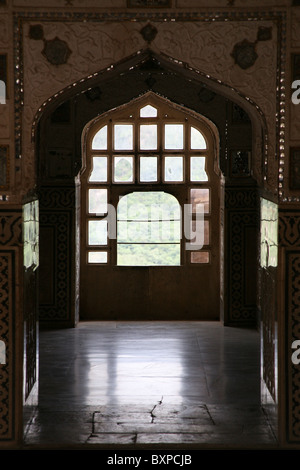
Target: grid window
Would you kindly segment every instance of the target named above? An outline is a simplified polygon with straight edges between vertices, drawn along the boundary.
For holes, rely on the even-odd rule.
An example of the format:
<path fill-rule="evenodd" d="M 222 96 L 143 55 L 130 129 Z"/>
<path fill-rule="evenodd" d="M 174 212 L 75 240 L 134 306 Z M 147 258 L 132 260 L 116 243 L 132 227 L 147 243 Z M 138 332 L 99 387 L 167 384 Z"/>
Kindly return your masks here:
<path fill-rule="evenodd" d="M 92 135 L 87 150 L 87 178 L 84 192 L 86 200 L 86 256 L 88 264 L 109 264 L 114 260 L 115 264 L 125 266 L 179 266 L 183 262 L 206 264 L 210 263 L 211 197 L 210 180 L 208 166 L 211 155 L 205 134 L 195 120 L 177 109 L 173 112 L 169 104 L 160 106 L 155 103 L 148 103 L 121 108 L 114 111 L 103 121 Z M 135 197 L 135 202 L 148 208 L 162 200 L 167 208 L 172 209 L 175 201 L 183 211 L 183 206 L 187 201 L 191 206 L 191 227 L 194 234 L 198 212 L 203 212 L 205 220 L 201 226 L 203 230 L 203 248 L 199 250 L 196 243 L 193 250 L 193 241 L 189 240 L 192 250 L 187 257 L 182 256 L 183 245 L 182 220 L 173 214 L 169 216 L 158 214 L 156 220 L 149 219 L 145 214 L 141 215 L 142 219 L 130 218 L 128 214 L 124 217 L 123 208 L 125 200 L 133 210 L 132 202 Z M 114 201 L 116 212 L 116 244 L 110 238 L 107 216 L 110 199 Z M 177 199 L 172 194 L 180 184 L 182 188 L 181 198 Z M 167 240 L 162 240 L 163 234 Z M 162 191 L 162 184 L 166 189 Z"/>

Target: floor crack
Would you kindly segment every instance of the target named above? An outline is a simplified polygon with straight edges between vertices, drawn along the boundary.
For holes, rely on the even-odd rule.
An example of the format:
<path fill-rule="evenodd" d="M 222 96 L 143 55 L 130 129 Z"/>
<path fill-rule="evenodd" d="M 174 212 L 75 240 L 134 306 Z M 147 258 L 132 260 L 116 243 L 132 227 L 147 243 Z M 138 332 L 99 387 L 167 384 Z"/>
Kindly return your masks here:
<path fill-rule="evenodd" d="M 213 418 L 212 417 L 210 412 L 207 406 L 208 405 L 204 405 L 204 406 L 209 417 L 213 424 L 214 425 L 216 424 Z"/>
<path fill-rule="evenodd" d="M 163 395 L 156 405 L 154 405 L 154 406 L 150 412 L 150 414 L 152 421 L 151 419 L 151 424 L 153 424 L 156 417 L 154 413 L 154 410 L 158 407 L 156 406 L 162 405 L 163 401 Z"/>
<path fill-rule="evenodd" d="M 154 406 L 150 412 L 151 420 L 151 424 L 154 423 L 155 416 L 154 413 L 155 408 L 156 410 L 157 405 L 154 405 Z"/>

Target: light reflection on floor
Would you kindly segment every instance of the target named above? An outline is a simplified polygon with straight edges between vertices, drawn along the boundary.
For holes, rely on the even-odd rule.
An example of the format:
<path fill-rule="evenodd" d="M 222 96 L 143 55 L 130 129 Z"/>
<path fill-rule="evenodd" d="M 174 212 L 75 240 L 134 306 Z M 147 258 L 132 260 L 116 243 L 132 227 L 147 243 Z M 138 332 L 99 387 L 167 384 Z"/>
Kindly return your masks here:
<path fill-rule="evenodd" d="M 52 331 L 42 331 L 40 335 L 40 397 L 39 406 L 26 429 L 25 444 L 29 446 L 46 445 L 52 446 L 121 444 L 134 446 L 149 444 L 219 445 L 276 446 L 274 431 L 260 402 L 260 356 L 259 333 L 254 330 L 225 327 L 218 322 L 82 322 L 77 328 Z"/>

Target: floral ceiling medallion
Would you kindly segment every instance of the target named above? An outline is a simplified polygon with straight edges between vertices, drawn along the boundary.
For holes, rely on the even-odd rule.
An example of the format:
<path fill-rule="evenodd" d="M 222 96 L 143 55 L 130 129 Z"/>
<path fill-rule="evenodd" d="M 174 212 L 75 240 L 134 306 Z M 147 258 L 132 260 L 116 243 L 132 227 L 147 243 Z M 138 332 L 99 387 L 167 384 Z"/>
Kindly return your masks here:
<path fill-rule="evenodd" d="M 42 52 L 48 61 L 53 65 L 61 65 L 66 63 L 71 53 L 67 43 L 57 37 L 52 40 L 46 40 L 44 44 L 44 48 Z"/>
<path fill-rule="evenodd" d="M 234 59 L 236 64 L 237 64 L 243 69 L 247 69 L 252 66 L 253 66 L 258 56 L 255 49 L 256 45 L 256 43 L 249 42 L 249 41 L 245 39 L 241 42 L 237 43 L 234 47 L 232 54 L 231 54 Z"/>
<path fill-rule="evenodd" d="M 147 25 L 142 28 L 140 32 L 144 40 L 148 42 L 150 44 L 155 38 L 158 32 L 156 28 L 157 27 L 155 27 L 149 23 Z"/>

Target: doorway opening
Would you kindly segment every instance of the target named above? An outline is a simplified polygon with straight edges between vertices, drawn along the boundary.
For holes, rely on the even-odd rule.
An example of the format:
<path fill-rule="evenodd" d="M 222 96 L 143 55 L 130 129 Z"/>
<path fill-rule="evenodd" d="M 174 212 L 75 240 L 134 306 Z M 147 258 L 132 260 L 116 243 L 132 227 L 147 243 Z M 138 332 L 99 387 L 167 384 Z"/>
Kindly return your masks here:
<path fill-rule="evenodd" d="M 171 344 L 173 340 L 168 334 L 175 325 L 178 334 L 190 339 L 194 345 L 199 341 L 188 331 L 208 328 L 211 334 L 219 328 L 218 350 L 219 358 L 213 365 L 225 380 L 217 386 L 228 392 L 235 380 L 220 367 L 225 356 L 234 362 L 234 347 L 227 342 L 228 325 L 239 326 L 257 339 L 257 240 L 259 231 L 256 165 L 259 155 L 252 152 L 252 148 L 259 149 L 262 136 L 260 127 L 241 107 L 218 89 L 181 69 L 145 53 L 136 58 L 136 66 L 122 64 L 122 70 L 91 79 L 93 83 L 83 83 L 59 96 L 59 103 L 54 100 L 41 119 L 37 138 L 41 235 L 40 324 L 42 329 L 51 329 L 55 341 L 69 336 L 76 357 L 74 375 L 83 368 L 90 371 L 90 380 L 94 371 L 103 373 L 105 386 L 113 388 L 105 371 L 105 360 L 96 366 L 87 359 L 80 361 L 79 338 L 89 333 L 95 340 L 91 354 L 100 348 L 100 354 L 108 354 L 100 346 L 100 338 L 106 346 L 110 340 L 100 335 L 95 339 L 89 328 L 102 326 L 113 337 L 110 366 L 118 368 L 124 342 L 117 333 L 124 327 L 134 343 L 134 330 L 139 330 L 144 339 L 143 326 L 150 327 L 153 337 Z M 163 243 L 161 239 L 162 227 L 168 225 L 172 236 L 170 245 L 171 263 L 157 264 L 157 254 L 149 255 L 150 247 L 158 253 Z M 249 388 L 241 392 L 240 401 L 248 405 L 253 399 L 259 408 L 260 369 L 255 369 L 255 394 Z M 154 227 L 148 201 L 142 200 L 145 194 L 152 197 L 156 206 L 167 198 L 168 214 L 160 210 Z M 134 205 L 139 200 L 148 216 L 140 217 L 136 207 L 128 215 L 128 206 Z M 184 205 L 190 206 L 189 232 L 184 230 Z M 151 91 L 145 79 L 145 70 L 156 78 L 155 89 Z M 134 247 L 147 253 L 146 262 L 134 251 Z M 243 346 L 248 342 L 246 336 L 233 339 Z M 204 333 L 203 339 L 207 354 L 215 347 L 210 348 Z M 139 239 L 132 237 L 132 227 L 135 234 L 139 227 Z M 196 226 L 200 227 L 200 242 L 196 235 Z M 181 230 L 179 238 L 176 227 L 179 221 Z M 198 202 L 201 212 L 192 210 Z M 237 328 L 230 331 L 233 336 L 241 330 Z M 254 368 L 260 363 L 256 355 Z M 175 214 L 179 204 L 180 218 Z M 180 323 L 186 332 L 180 334 Z M 41 367 L 50 367 L 45 361 Z M 114 223 L 109 226 L 110 215 Z M 183 373 L 180 384 L 185 382 Z M 194 362 L 190 354 L 190 366 Z"/>
<path fill-rule="evenodd" d="M 218 159 L 216 143 L 218 139 L 207 120 L 152 93 L 148 92 L 143 96 L 106 114 L 87 125 L 83 144 L 86 154 L 83 159 L 85 163 L 80 176 L 81 205 L 80 280 L 80 319 L 89 320 L 218 320 L 220 316 L 220 264 L 223 257 L 220 253 L 220 203 L 221 199 L 220 171 L 216 163 Z"/>

